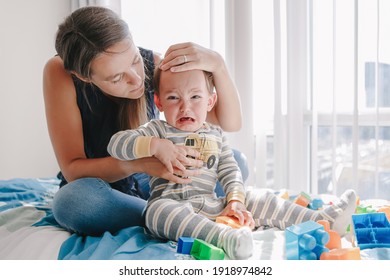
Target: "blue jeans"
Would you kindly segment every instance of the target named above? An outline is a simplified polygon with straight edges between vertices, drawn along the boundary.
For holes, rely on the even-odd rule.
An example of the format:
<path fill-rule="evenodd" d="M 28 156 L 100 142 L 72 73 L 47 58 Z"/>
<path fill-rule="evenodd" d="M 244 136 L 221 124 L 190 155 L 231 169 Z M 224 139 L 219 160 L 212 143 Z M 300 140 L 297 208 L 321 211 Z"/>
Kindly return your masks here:
<path fill-rule="evenodd" d="M 106 182 L 98 178 L 84 178 L 76 180 L 65 185 L 59 189 L 54 198 L 52 208 L 54 217 L 61 226 L 69 231 L 83 235 L 98 236 L 107 231 L 114 233 L 123 228 L 133 226 L 145 226 L 144 213 L 146 205 L 146 200 L 149 196 L 149 176 L 145 174 L 135 174 L 134 178 L 139 197 L 123 193 L 114 189 Z M 248 169 L 245 156 L 240 152 L 233 150 L 235 158 L 241 170 L 244 182 L 248 176 Z M 217 196 L 224 196 L 223 188 L 217 182 L 216 191 Z"/>
<path fill-rule="evenodd" d="M 144 210 L 147 202 L 141 198 L 123 193 L 114 189 L 106 182 L 97 178 L 82 178 L 67 184 L 60 188 L 53 199 L 53 214 L 58 223 L 63 227 L 69 231 L 84 235 L 98 236 L 107 231 L 114 233 L 123 228 L 133 226 L 144 226 Z"/>

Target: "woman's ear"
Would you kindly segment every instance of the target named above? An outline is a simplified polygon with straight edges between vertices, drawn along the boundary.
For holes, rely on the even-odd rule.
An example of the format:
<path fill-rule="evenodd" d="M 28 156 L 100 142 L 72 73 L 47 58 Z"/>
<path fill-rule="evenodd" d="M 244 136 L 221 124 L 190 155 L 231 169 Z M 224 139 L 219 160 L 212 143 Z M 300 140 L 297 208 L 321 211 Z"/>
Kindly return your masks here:
<path fill-rule="evenodd" d="M 82 76 L 76 72 L 75 71 L 71 71 L 71 74 L 75 75 L 78 79 L 86 83 L 90 83 L 91 81 L 90 79 L 83 76 Z"/>
<path fill-rule="evenodd" d="M 208 112 L 210 112 L 214 106 L 217 100 L 217 94 L 215 93 L 213 93 L 209 96 L 208 101 Z"/>
<path fill-rule="evenodd" d="M 154 94 L 154 102 L 157 107 L 161 113 L 162 111 L 163 113 L 163 110 L 159 96 L 156 91 Z"/>

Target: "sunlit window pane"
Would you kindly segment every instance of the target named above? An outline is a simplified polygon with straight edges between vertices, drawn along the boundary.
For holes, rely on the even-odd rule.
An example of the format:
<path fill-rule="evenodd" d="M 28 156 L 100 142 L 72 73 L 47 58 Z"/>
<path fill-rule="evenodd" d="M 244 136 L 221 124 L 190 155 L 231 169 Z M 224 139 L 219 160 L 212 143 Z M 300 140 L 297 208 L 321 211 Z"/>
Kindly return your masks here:
<path fill-rule="evenodd" d="M 184 1 L 180 0 L 141 0 L 127 0 L 121 2 L 122 16 L 128 23 L 134 39 L 137 45 L 164 54 L 170 45 L 177 43 L 188 42 L 194 42 L 206 47 L 210 47 L 210 7 L 209 0 L 188 0 Z"/>

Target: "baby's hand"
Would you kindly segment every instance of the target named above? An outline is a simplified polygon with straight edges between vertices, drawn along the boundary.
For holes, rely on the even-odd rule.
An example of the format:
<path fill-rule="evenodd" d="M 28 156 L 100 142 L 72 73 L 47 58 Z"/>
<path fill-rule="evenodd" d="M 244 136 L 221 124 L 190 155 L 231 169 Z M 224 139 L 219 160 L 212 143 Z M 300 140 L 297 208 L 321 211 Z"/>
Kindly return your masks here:
<path fill-rule="evenodd" d="M 169 172 L 174 173 L 175 168 L 177 170 L 185 171 L 187 167 L 198 167 L 198 168 L 202 166 L 202 161 L 196 159 L 201 155 L 196 150 L 183 146 L 179 146 L 174 144 L 169 140 L 166 139 L 152 138 L 151 145 L 151 153 L 164 164 L 167 168 Z"/>
<path fill-rule="evenodd" d="M 222 212 L 221 215 L 227 216 L 231 216 L 235 217 L 239 220 L 240 224 L 244 226 L 248 226 L 250 229 L 254 229 L 255 225 L 251 212 L 247 211 L 246 207 L 242 202 L 234 200 L 231 200 Z"/>

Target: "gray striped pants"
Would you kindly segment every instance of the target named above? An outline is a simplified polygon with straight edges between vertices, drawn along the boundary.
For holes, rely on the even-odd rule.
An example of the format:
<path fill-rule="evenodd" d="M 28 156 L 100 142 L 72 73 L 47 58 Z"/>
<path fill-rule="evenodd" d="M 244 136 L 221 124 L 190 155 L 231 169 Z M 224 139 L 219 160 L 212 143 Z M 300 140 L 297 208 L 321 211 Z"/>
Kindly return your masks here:
<path fill-rule="evenodd" d="M 226 206 L 226 202 L 225 198 L 218 198 L 211 196 L 197 196 L 190 199 L 180 201 L 172 199 L 158 199 L 149 204 L 146 211 L 146 225 L 153 234 L 161 238 L 177 241 L 181 236 L 197 238 L 217 246 L 219 237 L 222 232 L 226 230 L 226 226 L 221 224 L 215 223 L 215 220 L 220 214 Z M 278 227 L 276 228 L 284 229 L 289 226 L 309 220 L 315 220 L 325 219 L 333 222 L 333 217 L 337 217 L 336 213 L 320 211 L 314 211 L 278 197 L 272 193 L 267 191 L 255 191 L 246 193 L 246 204 L 247 210 L 251 212 L 255 221 L 256 227 L 263 226 Z"/>

